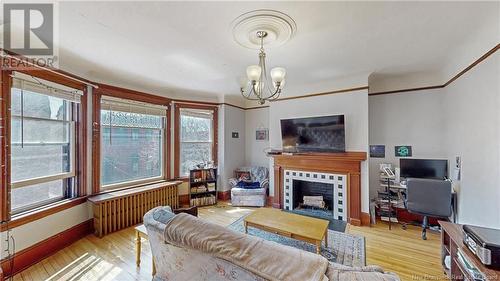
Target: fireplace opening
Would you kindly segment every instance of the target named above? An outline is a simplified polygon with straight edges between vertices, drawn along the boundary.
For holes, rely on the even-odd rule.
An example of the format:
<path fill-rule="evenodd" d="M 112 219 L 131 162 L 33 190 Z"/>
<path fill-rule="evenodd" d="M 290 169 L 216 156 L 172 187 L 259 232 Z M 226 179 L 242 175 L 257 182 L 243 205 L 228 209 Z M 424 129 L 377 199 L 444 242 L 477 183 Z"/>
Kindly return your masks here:
<path fill-rule="evenodd" d="M 334 203 L 333 184 L 299 180 L 293 180 L 293 195 L 292 210 L 300 212 L 306 212 L 321 217 L 327 216 L 329 217 L 333 217 Z"/>

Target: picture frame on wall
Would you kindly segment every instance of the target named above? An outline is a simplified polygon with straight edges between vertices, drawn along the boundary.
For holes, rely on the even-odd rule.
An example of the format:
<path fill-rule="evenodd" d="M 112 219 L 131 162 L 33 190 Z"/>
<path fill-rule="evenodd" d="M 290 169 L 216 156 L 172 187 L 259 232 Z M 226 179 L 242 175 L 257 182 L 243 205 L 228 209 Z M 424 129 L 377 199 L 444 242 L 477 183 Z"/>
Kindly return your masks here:
<path fill-rule="evenodd" d="M 412 157 L 412 146 L 406 145 L 402 145 L 400 146 L 395 146 L 395 156 L 398 157 Z"/>
<path fill-rule="evenodd" d="M 373 158 L 385 158 L 385 145 L 370 145 L 370 157 Z"/>
<path fill-rule="evenodd" d="M 262 129 L 257 129 L 256 132 L 256 140 L 259 141 L 264 141 L 268 140 L 268 129 L 266 128 Z"/>

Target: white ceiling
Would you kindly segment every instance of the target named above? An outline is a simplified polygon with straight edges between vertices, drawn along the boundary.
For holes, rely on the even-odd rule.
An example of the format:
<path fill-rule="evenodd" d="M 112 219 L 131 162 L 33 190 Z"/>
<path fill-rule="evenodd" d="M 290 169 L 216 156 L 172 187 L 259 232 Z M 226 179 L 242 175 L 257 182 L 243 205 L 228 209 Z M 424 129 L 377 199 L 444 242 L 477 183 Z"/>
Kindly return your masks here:
<path fill-rule="evenodd" d="M 225 95 L 239 95 L 237 79 L 243 74 L 247 65 L 257 63 L 257 51 L 244 48 L 234 42 L 231 32 L 231 22 L 242 13 L 257 9 L 274 9 L 290 15 L 297 23 L 297 34 L 285 45 L 268 50 L 268 67 L 281 66 L 287 68 L 287 83 L 284 96 L 331 90 L 336 79 L 346 77 L 374 73 L 378 76 L 420 73 L 439 73 L 452 49 L 468 40 L 469 35 L 499 16 L 499 2 L 255 2 L 64 2 L 59 4 L 59 33 L 61 68 L 97 81 L 174 97 L 190 97 L 213 98 Z"/>

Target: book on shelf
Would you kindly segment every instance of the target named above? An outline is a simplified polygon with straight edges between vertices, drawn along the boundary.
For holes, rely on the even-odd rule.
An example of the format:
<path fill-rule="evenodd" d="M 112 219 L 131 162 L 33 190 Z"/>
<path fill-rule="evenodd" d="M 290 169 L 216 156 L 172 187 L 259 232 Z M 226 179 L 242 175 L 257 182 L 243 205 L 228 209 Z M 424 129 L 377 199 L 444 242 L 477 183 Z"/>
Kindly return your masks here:
<path fill-rule="evenodd" d="M 216 197 L 213 195 L 207 195 L 209 196 L 191 198 L 191 205 L 196 206 L 211 205 L 216 203 Z"/>
<path fill-rule="evenodd" d="M 191 190 L 191 193 L 195 193 L 206 192 L 208 191 L 207 187 L 204 185 L 200 185 L 202 186 L 193 187 L 189 190 Z"/>
<path fill-rule="evenodd" d="M 190 176 L 192 180 L 191 181 L 195 183 L 198 182 L 212 181 L 216 180 L 215 172 L 215 168 L 212 168 L 208 169 L 194 170 L 190 171 Z"/>
<path fill-rule="evenodd" d="M 390 221 L 396 223 L 398 223 L 398 219 L 396 217 L 392 216 L 391 215 Z M 389 221 L 389 217 L 387 216 L 381 216 L 381 220 L 384 221 Z"/>
<path fill-rule="evenodd" d="M 210 191 L 214 191 L 216 190 L 216 186 L 215 183 L 208 183 L 207 186 L 207 190 Z"/>
<path fill-rule="evenodd" d="M 209 181 L 214 181 L 215 179 L 215 170 L 213 169 L 208 169 L 206 172 L 206 180 Z"/>

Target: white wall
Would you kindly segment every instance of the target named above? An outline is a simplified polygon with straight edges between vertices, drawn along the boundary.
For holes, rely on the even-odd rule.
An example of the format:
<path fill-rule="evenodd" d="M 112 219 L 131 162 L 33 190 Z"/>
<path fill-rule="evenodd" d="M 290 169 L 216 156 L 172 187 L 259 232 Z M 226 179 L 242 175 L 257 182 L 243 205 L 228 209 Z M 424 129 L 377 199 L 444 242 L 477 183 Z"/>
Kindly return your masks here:
<path fill-rule="evenodd" d="M 497 52 L 445 88 L 445 103 L 447 107 L 446 122 L 446 141 L 450 163 L 454 163 L 455 156 L 460 156 L 462 160 L 462 176 L 456 187 L 459 191 L 459 222 L 500 228 L 500 119 L 500 54 Z"/>
<path fill-rule="evenodd" d="M 397 145 L 412 145 L 412 158 L 422 158 L 447 159 L 446 145 L 444 137 L 445 133 L 444 115 L 445 109 L 443 89 L 410 92 L 394 94 L 373 96 L 369 96 L 369 141 L 370 145 L 386 145 L 386 158 L 370 158 L 370 198 L 376 197 L 379 186 L 379 163 L 390 163 L 395 166 L 399 166 L 399 158 L 395 156 L 394 147 Z"/>
<path fill-rule="evenodd" d="M 414 158 L 439 158 L 448 159 L 451 177 L 456 156 L 460 156 L 462 161 L 461 181 L 454 180 L 454 187 L 458 194 L 458 222 L 500 228 L 500 107 L 500 54 L 497 52 L 456 80 L 445 88 L 425 91 L 409 92 L 369 97 L 369 136 L 370 144 L 386 144 L 386 159 L 370 158 L 370 197 L 375 196 L 378 186 L 378 164 L 383 162 L 398 164 L 398 159 L 394 157 L 394 145 L 412 145 Z"/>
<path fill-rule="evenodd" d="M 345 115 L 346 129 L 346 151 L 368 151 L 368 94 L 367 90 L 361 90 L 359 91 L 311 97 L 289 100 L 273 102 L 270 105 L 269 117 L 270 121 L 270 146 L 277 149 L 281 149 L 281 140 L 280 119 L 332 115 L 337 115 L 341 114 Z M 369 199 L 368 176 L 368 160 L 362 163 L 361 171 L 361 200 L 363 212 L 368 212 Z M 273 180 L 274 176 L 271 171 L 270 186 L 270 194 L 274 194 Z"/>
<path fill-rule="evenodd" d="M 234 171 L 237 168 L 245 165 L 245 114 L 244 110 L 232 106 L 222 105 L 221 110 L 223 113 L 218 116 L 223 119 L 222 127 L 219 127 L 219 134 L 223 134 L 223 163 L 219 167 L 220 180 L 218 188 L 221 191 L 229 190 L 228 179 L 233 177 Z M 239 132 L 239 138 L 232 138 L 232 132 Z M 222 147 L 220 143 L 218 147 Z"/>
<path fill-rule="evenodd" d="M 245 132 L 246 136 L 245 141 L 245 159 L 246 165 L 251 166 L 263 166 L 267 167 L 269 164 L 269 160 L 266 155 L 265 150 L 269 148 L 269 139 L 265 140 L 256 140 L 256 130 L 265 128 L 269 130 L 269 107 L 264 107 L 266 108 L 262 108 L 247 110 L 245 112 Z"/>

